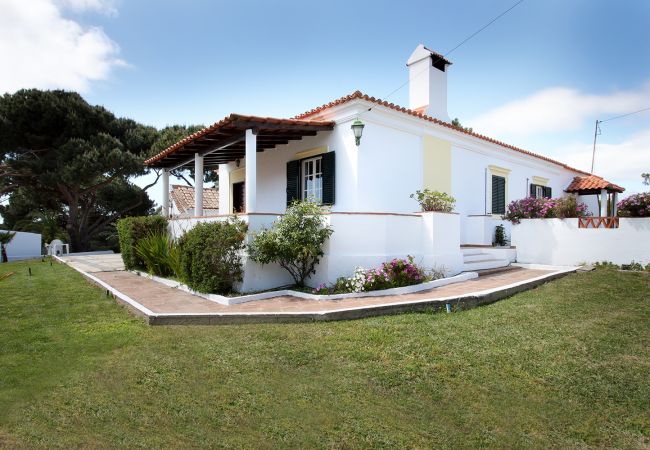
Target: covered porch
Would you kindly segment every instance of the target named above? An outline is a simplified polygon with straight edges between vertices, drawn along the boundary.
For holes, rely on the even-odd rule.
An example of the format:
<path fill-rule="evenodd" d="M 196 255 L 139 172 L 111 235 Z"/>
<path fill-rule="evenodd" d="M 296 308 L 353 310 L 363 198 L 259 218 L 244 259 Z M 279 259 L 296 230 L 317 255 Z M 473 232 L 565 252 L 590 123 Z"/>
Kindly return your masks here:
<path fill-rule="evenodd" d="M 333 130 L 335 122 L 272 118 L 231 114 L 230 116 L 185 138 L 144 162 L 148 166 L 162 169 L 162 214 L 166 217 L 170 217 L 170 175 L 172 171 L 180 169 L 194 169 L 194 218 L 204 217 L 203 175 L 206 170 L 219 170 L 219 215 L 229 215 L 235 213 L 243 213 L 252 214 L 261 212 L 257 199 L 257 154 L 308 136 L 316 136 L 319 132 Z M 227 174 L 226 165 L 233 162 L 238 163 L 242 160 L 246 161 L 244 179 L 231 193 L 230 182 L 221 174 Z"/>

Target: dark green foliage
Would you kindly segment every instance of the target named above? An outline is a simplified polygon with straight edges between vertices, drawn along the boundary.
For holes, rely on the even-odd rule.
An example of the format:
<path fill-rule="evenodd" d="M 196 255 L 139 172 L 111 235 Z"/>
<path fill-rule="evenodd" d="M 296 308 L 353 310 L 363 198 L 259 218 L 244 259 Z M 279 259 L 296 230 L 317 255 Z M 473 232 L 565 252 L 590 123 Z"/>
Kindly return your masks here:
<path fill-rule="evenodd" d="M 182 277 L 180 259 L 180 250 L 178 245 L 171 239 L 167 233 L 152 233 L 137 241 L 136 246 L 136 253 L 139 259 L 142 260 L 147 270 L 150 274 L 164 277 L 173 276 L 178 278 Z"/>
<path fill-rule="evenodd" d="M 117 222 L 117 230 L 119 238 L 120 249 L 123 261 L 127 270 L 146 269 L 145 261 L 137 254 L 136 246 L 138 242 L 143 239 L 152 234 L 167 234 L 167 219 L 161 216 L 155 216 L 149 216 L 129 217 L 121 219 Z"/>
<path fill-rule="evenodd" d="M 496 246 L 505 246 L 508 244 L 508 240 L 506 235 L 505 228 L 503 225 L 497 225 L 495 228 L 495 233 L 493 245 Z"/>
<path fill-rule="evenodd" d="M 235 283 L 243 280 L 242 254 L 247 228 L 247 224 L 237 218 L 227 221 L 200 223 L 183 235 L 179 241 L 181 270 L 183 274 L 183 279 L 190 288 L 200 292 L 225 294 L 232 291 Z"/>
<path fill-rule="evenodd" d="M 28 213 L 42 212 L 48 210 L 61 214 L 72 251 L 90 250 L 95 239 L 104 232 L 120 217 L 134 213 L 139 208 L 150 209 L 152 204 L 144 191 L 130 182 L 130 178 L 147 173 L 143 160 L 149 153 L 158 133 L 155 128 L 143 126 L 130 119 L 118 118 L 102 107 L 89 105 L 79 94 L 59 90 L 45 91 L 31 89 L 3 95 L 0 99 L 0 168 L 0 195 L 12 194 L 20 190 L 23 197 L 35 205 Z M 120 191 L 119 195 L 113 195 L 109 189 Z M 25 213 L 19 220 L 27 218 Z"/>
<path fill-rule="evenodd" d="M 323 254 L 322 247 L 333 231 L 331 227 L 325 223 L 322 208 L 316 204 L 308 201 L 296 201 L 287 209 L 286 213 L 273 224 L 272 228 L 263 230 L 254 236 L 253 240 L 249 247 L 249 253 L 252 260 L 262 264 L 277 263 L 290 273 L 296 284 L 300 287 L 304 286 L 304 281 L 315 272 L 315 268 Z"/>

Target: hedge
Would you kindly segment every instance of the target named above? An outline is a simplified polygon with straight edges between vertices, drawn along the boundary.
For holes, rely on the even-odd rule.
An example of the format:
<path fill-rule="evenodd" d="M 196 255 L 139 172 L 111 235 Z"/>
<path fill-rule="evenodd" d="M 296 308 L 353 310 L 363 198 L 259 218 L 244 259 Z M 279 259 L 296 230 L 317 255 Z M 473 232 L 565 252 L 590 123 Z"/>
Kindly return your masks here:
<path fill-rule="evenodd" d="M 163 234 L 167 233 L 167 227 L 168 223 L 167 219 L 161 216 L 141 216 L 137 217 L 129 217 L 118 220 L 117 227 L 121 254 L 126 270 L 145 269 L 144 261 L 139 257 L 136 248 L 138 241 L 151 234 Z"/>
<path fill-rule="evenodd" d="M 232 291 L 234 282 L 242 281 L 243 275 L 242 253 L 247 229 L 247 224 L 237 218 L 228 221 L 200 223 L 183 235 L 179 241 L 181 270 L 183 274 L 183 279 L 189 287 L 199 292 L 224 294 Z"/>

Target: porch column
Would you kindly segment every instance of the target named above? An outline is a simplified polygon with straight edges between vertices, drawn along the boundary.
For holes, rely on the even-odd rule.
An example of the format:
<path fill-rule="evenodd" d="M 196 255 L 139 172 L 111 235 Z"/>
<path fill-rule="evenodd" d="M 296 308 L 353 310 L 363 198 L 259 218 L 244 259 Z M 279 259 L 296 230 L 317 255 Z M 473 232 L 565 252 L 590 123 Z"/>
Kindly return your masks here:
<path fill-rule="evenodd" d="M 256 131 L 252 129 L 247 129 L 245 132 L 245 197 L 246 213 L 257 212 L 256 197 L 257 190 L 256 187 L 256 157 L 257 153 L 256 136 Z"/>
<path fill-rule="evenodd" d="M 219 195 L 219 214 L 224 215 L 231 214 L 232 211 L 230 205 L 230 181 L 229 164 L 219 164 Z"/>
<path fill-rule="evenodd" d="M 169 206 L 170 208 L 169 199 L 169 171 L 166 169 L 162 169 L 162 187 L 163 191 L 162 200 L 162 215 L 165 217 L 169 217 L 170 211 Z"/>
<path fill-rule="evenodd" d="M 195 201 L 194 216 L 203 216 L 203 156 L 198 153 L 195 153 L 195 172 L 194 177 L 195 185 L 194 189 L 195 191 Z"/>
<path fill-rule="evenodd" d="M 613 192 L 612 197 L 612 216 L 617 216 L 617 210 L 618 194 L 617 192 Z"/>
<path fill-rule="evenodd" d="M 603 217 L 607 217 L 607 202 L 608 198 L 606 189 L 602 189 L 601 191 L 600 198 L 600 216 Z"/>

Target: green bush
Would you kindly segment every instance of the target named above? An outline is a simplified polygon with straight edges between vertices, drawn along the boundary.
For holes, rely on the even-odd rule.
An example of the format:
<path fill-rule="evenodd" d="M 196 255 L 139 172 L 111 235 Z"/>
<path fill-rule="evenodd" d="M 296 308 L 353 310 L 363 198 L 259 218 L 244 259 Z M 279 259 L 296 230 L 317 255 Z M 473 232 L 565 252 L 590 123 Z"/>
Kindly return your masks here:
<path fill-rule="evenodd" d="M 146 269 L 145 262 L 137 255 L 136 246 L 139 241 L 149 235 L 154 234 L 167 234 L 167 219 L 161 216 L 141 216 L 139 217 L 129 217 L 118 220 L 117 227 L 121 255 L 127 270 L 142 269 Z"/>
<path fill-rule="evenodd" d="M 277 263 L 291 274 L 297 286 L 302 287 L 306 279 L 315 272 L 315 268 L 323 254 L 322 247 L 333 231 L 326 223 L 320 205 L 307 201 L 295 201 L 287 209 L 286 213 L 273 224 L 272 228 L 263 230 L 254 236 L 253 240 L 249 247 L 249 254 L 252 260 L 262 264 Z"/>
<path fill-rule="evenodd" d="M 508 245 L 508 239 L 506 235 L 505 228 L 504 226 L 500 224 L 495 227 L 495 234 L 493 242 L 494 247 L 495 246 L 504 246 Z"/>
<path fill-rule="evenodd" d="M 456 201 L 455 198 L 443 192 L 437 191 L 432 191 L 428 189 L 424 189 L 423 191 L 417 190 L 414 194 L 410 194 L 410 198 L 414 198 L 419 203 L 422 210 L 423 211 L 452 212 Z"/>
<path fill-rule="evenodd" d="M 151 233 L 138 241 L 136 245 L 136 255 L 143 261 L 147 271 L 151 274 L 165 277 L 168 276 L 175 276 L 178 278 L 182 278 L 180 259 L 180 251 L 179 247 L 167 234 Z"/>
<path fill-rule="evenodd" d="M 241 253 L 244 248 L 244 240 L 247 230 L 247 224 L 237 218 L 227 221 L 200 223 L 183 235 L 179 241 L 181 270 L 183 275 L 183 280 L 191 288 L 199 292 L 224 294 L 232 291 L 234 283 L 243 280 L 243 271 Z"/>

